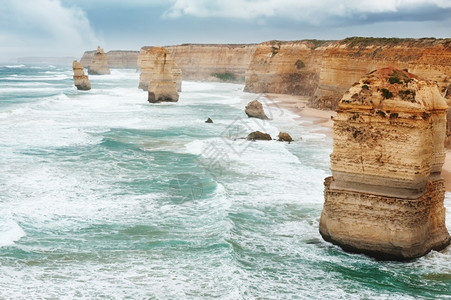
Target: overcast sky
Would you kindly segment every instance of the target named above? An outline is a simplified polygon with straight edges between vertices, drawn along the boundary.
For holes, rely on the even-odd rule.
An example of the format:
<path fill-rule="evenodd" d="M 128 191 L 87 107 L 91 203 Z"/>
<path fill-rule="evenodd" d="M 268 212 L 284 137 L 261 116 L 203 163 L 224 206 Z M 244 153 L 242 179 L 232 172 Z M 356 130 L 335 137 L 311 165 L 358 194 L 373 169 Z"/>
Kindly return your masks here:
<path fill-rule="evenodd" d="M 256 43 L 272 39 L 287 40 L 312 39 L 341 39 L 351 36 L 399 37 L 451 37 L 451 0 L 249 0 L 49 0 L 0 0 L 0 61 L 22 56 L 69 56 L 80 57 L 84 50 L 93 49 L 100 44 L 106 51 L 119 49 L 128 50 L 136 50 L 145 45 L 168 45 L 186 43 Z"/>

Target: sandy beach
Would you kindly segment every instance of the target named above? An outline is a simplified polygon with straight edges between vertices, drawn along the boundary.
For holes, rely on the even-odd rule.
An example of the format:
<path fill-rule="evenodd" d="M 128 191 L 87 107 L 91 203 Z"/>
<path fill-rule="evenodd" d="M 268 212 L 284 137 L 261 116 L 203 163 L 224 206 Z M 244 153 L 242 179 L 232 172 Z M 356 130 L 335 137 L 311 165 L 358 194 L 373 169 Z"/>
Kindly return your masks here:
<path fill-rule="evenodd" d="M 273 94 L 269 93 L 264 95 L 269 99 L 274 100 L 278 106 L 289 110 L 299 115 L 299 119 L 311 121 L 314 124 L 318 124 L 324 127 L 324 132 L 332 137 L 333 117 L 337 113 L 333 111 L 325 111 L 307 107 L 308 97 L 292 95 L 278 94 Z M 445 181 L 445 190 L 451 192 L 451 150 L 447 150 L 446 153 L 445 162 L 442 168 L 442 172 L 441 174 Z"/>

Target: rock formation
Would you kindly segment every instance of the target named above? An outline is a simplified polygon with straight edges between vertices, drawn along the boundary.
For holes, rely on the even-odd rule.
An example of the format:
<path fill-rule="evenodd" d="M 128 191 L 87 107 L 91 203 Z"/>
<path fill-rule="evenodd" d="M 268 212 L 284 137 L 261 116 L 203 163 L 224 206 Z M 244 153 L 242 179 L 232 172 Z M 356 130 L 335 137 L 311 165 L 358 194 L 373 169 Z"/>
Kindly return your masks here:
<path fill-rule="evenodd" d="M 169 52 L 174 60 L 181 69 L 184 80 L 197 80 L 220 81 L 224 81 L 223 78 L 226 77 L 228 81 L 244 82 L 245 73 L 249 63 L 252 53 L 255 51 L 256 45 L 252 44 L 247 45 L 243 44 L 186 44 L 182 45 L 172 46 L 165 47 Z"/>
<path fill-rule="evenodd" d="M 269 134 L 258 131 L 254 131 L 248 135 L 246 139 L 249 140 L 255 141 L 256 140 L 272 140 L 272 138 Z"/>
<path fill-rule="evenodd" d="M 166 49 L 161 47 L 151 47 L 143 49 L 139 56 L 139 61 L 141 69 L 139 88 L 141 88 L 148 91 L 148 101 L 152 103 L 161 102 L 177 102 L 179 97 L 178 92 L 178 87 L 180 87 L 180 83 L 175 82 L 174 73 L 176 73 L 176 77 L 180 78 L 178 70 Z"/>
<path fill-rule="evenodd" d="M 284 132 L 280 132 L 278 136 L 278 141 L 282 141 L 291 142 L 294 140 L 292 138 L 288 133 Z"/>
<path fill-rule="evenodd" d="M 245 110 L 246 115 L 249 117 L 259 118 L 260 119 L 267 120 L 268 118 L 265 113 L 262 104 L 257 100 L 253 100 L 246 105 Z"/>
<path fill-rule="evenodd" d="M 91 89 L 91 85 L 88 76 L 84 74 L 84 69 L 81 63 L 74 60 L 72 65 L 74 74 L 73 77 L 74 81 L 74 85 L 76 86 L 78 90 L 89 90 Z"/>
<path fill-rule="evenodd" d="M 138 57 L 139 51 L 119 50 L 111 50 L 106 53 L 109 68 L 128 69 L 138 69 L 137 59 Z M 83 67 L 88 68 L 91 63 L 93 57 L 96 50 L 91 51 L 85 51 L 80 61 L 82 63 Z"/>
<path fill-rule="evenodd" d="M 334 144 L 331 159 L 332 176 L 325 179 L 325 201 L 320 221 L 320 232 L 324 239 L 340 246 L 346 250 L 368 254 L 379 258 L 402 260 L 420 257 L 433 249 L 440 250 L 450 244 L 450 237 L 445 225 L 444 190 L 444 182 L 440 175 L 445 156 L 444 145 L 447 106 L 437 86 L 421 79 L 412 74 L 402 70 L 390 68 L 384 68 L 368 74 L 346 92 L 340 102 L 334 122 L 333 133 Z"/>
<path fill-rule="evenodd" d="M 91 75 L 101 75 L 110 74 L 110 70 L 108 64 L 108 60 L 106 55 L 103 50 L 99 45 L 97 49 L 97 50 L 94 54 L 91 62 L 88 68 L 88 74 Z"/>
<path fill-rule="evenodd" d="M 168 51 L 164 48 L 160 47 L 142 47 L 139 55 L 138 56 L 138 65 L 141 70 L 139 85 L 139 88 L 147 91 L 149 87 L 149 83 L 155 78 L 159 76 L 159 70 L 161 61 L 165 62 L 165 72 L 167 77 L 171 73 L 170 77 L 176 82 L 177 92 L 181 92 L 182 76 L 181 69 L 176 65 Z"/>
<path fill-rule="evenodd" d="M 207 123 L 213 123 L 213 120 L 210 118 L 209 118 L 204 122 Z"/>

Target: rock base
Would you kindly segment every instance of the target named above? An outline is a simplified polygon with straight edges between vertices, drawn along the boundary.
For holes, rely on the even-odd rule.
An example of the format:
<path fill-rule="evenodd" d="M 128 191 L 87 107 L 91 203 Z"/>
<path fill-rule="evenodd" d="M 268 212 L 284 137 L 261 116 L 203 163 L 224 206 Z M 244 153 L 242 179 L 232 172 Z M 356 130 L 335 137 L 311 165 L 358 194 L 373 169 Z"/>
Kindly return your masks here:
<path fill-rule="evenodd" d="M 445 225 L 445 209 L 443 204 L 444 196 L 444 181 L 439 175 L 429 180 L 424 194 L 416 198 L 410 199 L 378 195 L 356 191 L 332 188 L 333 176 L 325 179 L 325 199 L 324 208 L 321 216 L 319 231 L 324 239 L 341 247 L 347 252 L 362 253 L 383 260 L 408 260 L 420 257 L 433 250 L 442 250 L 450 244 L 451 239 Z"/>
<path fill-rule="evenodd" d="M 149 87 L 148 94 L 148 100 L 150 103 L 169 102 L 177 102 L 179 98 L 179 94 L 177 92 L 177 86 L 176 82 L 167 82 L 164 81 L 160 82 L 152 82 Z"/>

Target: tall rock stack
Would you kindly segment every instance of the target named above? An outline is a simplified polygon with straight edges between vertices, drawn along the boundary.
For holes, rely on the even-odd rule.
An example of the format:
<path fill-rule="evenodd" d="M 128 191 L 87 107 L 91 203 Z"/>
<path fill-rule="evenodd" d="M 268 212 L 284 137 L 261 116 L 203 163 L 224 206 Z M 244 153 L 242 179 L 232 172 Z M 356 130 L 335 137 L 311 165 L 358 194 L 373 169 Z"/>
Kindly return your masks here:
<path fill-rule="evenodd" d="M 84 69 L 81 63 L 75 60 L 73 62 L 73 68 L 74 76 L 73 74 L 74 84 L 78 90 L 89 90 L 91 89 L 91 85 L 88 76 L 84 74 Z"/>
<path fill-rule="evenodd" d="M 177 90 L 179 92 L 181 92 L 182 77 L 182 72 L 181 70 L 174 61 L 169 53 L 165 48 L 159 47 L 142 47 L 138 56 L 138 66 L 141 70 L 140 79 L 138 88 L 142 89 L 147 92 L 150 83 L 154 78 L 156 73 L 158 75 L 157 64 L 158 60 L 162 59 L 163 56 L 166 55 L 166 68 L 165 72 L 171 72 L 173 80 L 176 82 Z M 172 65 L 172 69 L 170 71 L 167 67 Z"/>
<path fill-rule="evenodd" d="M 161 47 L 142 48 L 138 60 L 141 70 L 139 88 L 148 91 L 148 101 L 152 103 L 167 101 L 172 102 L 177 102 L 179 97 L 178 92 L 181 87 L 181 71 L 174 63 L 167 50 Z M 177 78 L 180 82 L 175 82 Z"/>
<path fill-rule="evenodd" d="M 97 50 L 96 51 L 93 56 L 91 63 L 89 65 L 88 70 L 88 74 L 91 75 L 103 75 L 110 74 L 110 68 L 109 70 L 107 55 L 105 54 L 103 49 L 98 46 Z"/>
<path fill-rule="evenodd" d="M 450 244 L 450 236 L 445 226 L 444 189 L 444 182 L 440 174 L 445 157 L 444 142 L 446 131 L 446 116 L 447 104 L 436 86 L 415 76 L 407 71 L 390 68 L 383 68 L 368 74 L 346 92 L 340 102 L 334 122 L 333 135 L 334 142 L 331 163 L 332 176 L 325 179 L 325 201 L 320 222 L 320 232 L 324 239 L 340 246 L 347 251 L 363 253 L 383 259 L 405 260 L 422 256 L 432 250 L 441 250 Z"/>

